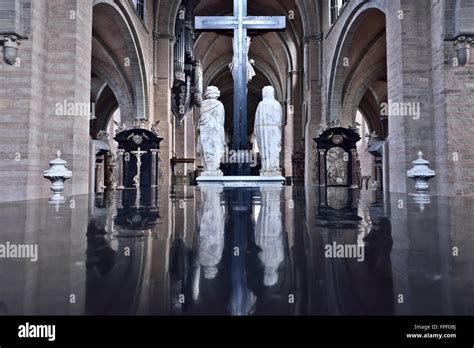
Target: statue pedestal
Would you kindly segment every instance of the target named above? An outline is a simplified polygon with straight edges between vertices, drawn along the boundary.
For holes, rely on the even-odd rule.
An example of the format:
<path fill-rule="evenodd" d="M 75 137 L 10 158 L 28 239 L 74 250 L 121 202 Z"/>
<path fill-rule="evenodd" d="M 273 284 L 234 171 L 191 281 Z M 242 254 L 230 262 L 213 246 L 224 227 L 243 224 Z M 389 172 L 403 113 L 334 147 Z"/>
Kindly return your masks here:
<path fill-rule="evenodd" d="M 283 187 L 285 182 L 285 178 L 281 176 L 201 176 L 197 178 L 197 182 L 199 187 L 213 186 L 232 187 Z"/>

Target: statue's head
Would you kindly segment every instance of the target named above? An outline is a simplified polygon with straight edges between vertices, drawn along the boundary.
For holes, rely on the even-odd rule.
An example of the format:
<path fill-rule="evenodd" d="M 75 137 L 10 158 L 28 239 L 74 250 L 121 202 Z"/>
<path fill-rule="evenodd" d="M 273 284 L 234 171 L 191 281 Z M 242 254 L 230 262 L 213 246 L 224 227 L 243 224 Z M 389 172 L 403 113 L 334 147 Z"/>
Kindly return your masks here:
<path fill-rule="evenodd" d="M 220 92 L 218 88 L 214 86 L 208 86 L 206 90 L 204 95 L 205 99 L 218 99 L 220 96 Z"/>
<path fill-rule="evenodd" d="M 265 86 L 262 91 L 263 100 L 264 99 L 275 99 L 275 91 L 273 87 L 271 86 Z"/>

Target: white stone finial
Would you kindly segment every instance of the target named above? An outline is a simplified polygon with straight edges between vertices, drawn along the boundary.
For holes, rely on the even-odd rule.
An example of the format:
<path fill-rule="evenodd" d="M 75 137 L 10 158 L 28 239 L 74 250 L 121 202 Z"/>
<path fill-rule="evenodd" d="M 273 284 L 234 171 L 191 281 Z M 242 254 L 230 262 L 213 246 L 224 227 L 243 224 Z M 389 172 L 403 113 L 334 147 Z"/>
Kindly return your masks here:
<path fill-rule="evenodd" d="M 435 171 L 429 168 L 429 161 L 423 159 L 423 155 L 422 151 L 418 151 L 418 159 L 412 162 L 414 167 L 407 171 L 407 177 L 412 178 L 415 182 L 415 188 L 417 192 L 423 192 L 427 191 L 429 187 L 427 182 L 436 175 Z"/>
<path fill-rule="evenodd" d="M 53 192 L 53 196 L 50 198 L 50 202 L 59 203 L 63 203 L 65 200 L 61 193 L 64 189 L 64 182 L 72 177 L 72 172 L 67 169 L 67 162 L 60 158 L 61 153 L 59 150 L 56 152 L 57 158 L 49 162 L 50 169 L 44 172 L 43 176 L 51 182 L 51 191 Z"/>

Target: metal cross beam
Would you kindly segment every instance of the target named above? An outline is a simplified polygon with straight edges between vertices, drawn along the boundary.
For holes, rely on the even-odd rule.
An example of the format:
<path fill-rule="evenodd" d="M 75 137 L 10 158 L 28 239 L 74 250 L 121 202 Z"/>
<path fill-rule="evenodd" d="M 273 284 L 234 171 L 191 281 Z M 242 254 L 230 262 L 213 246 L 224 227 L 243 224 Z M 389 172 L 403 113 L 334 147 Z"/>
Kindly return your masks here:
<path fill-rule="evenodd" d="M 233 29 L 236 51 L 233 56 L 237 55 L 237 73 L 234 80 L 234 113 L 233 128 L 234 132 L 233 136 L 234 150 L 248 150 L 247 117 L 247 67 L 248 61 L 246 52 L 247 40 L 247 30 L 272 30 L 284 29 L 286 26 L 286 18 L 283 16 L 247 16 L 247 0 L 234 0 L 234 16 L 195 17 L 195 26 L 196 30 L 226 30 Z M 234 170 L 234 175 L 250 175 L 250 168 L 249 164 L 238 164 Z"/>

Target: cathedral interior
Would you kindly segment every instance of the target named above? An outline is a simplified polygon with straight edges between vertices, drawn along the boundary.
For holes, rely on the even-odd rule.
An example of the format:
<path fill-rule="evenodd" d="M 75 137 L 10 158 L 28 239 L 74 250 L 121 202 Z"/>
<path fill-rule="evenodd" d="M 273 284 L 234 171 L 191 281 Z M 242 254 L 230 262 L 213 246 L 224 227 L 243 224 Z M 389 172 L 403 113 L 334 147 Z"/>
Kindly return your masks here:
<path fill-rule="evenodd" d="M 474 315 L 474 102 L 474 1 L 467 0 L 0 0 L 0 289 L 0 315 L 160 315 L 171 316 L 324 315 L 361 316 Z M 268 158 L 264 151 L 277 138 L 257 133 L 263 89 L 272 86 L 275 99 L 281 110 L 276 157 L 279 185 L 260 184 Z M 235 149 L 247 153 L 248 185 L 241 177 L 236 185 L 199 183 L 211 165 L 201 143 L 222 143 L 215 170 L 225 179 L 235 177 Z M 206 117 L 212 86 L 223 109 L 222 136 L 212 132 L 204 138 Z M 198 28 L 199 17 L 206 23 L 218 23 L 217 18 L 230 18 L 235 28 Z M 250 25 L 245 38 L 236 34 L 243 23 Z M 271 27 L 281 17 L 284 27 Z"/>

